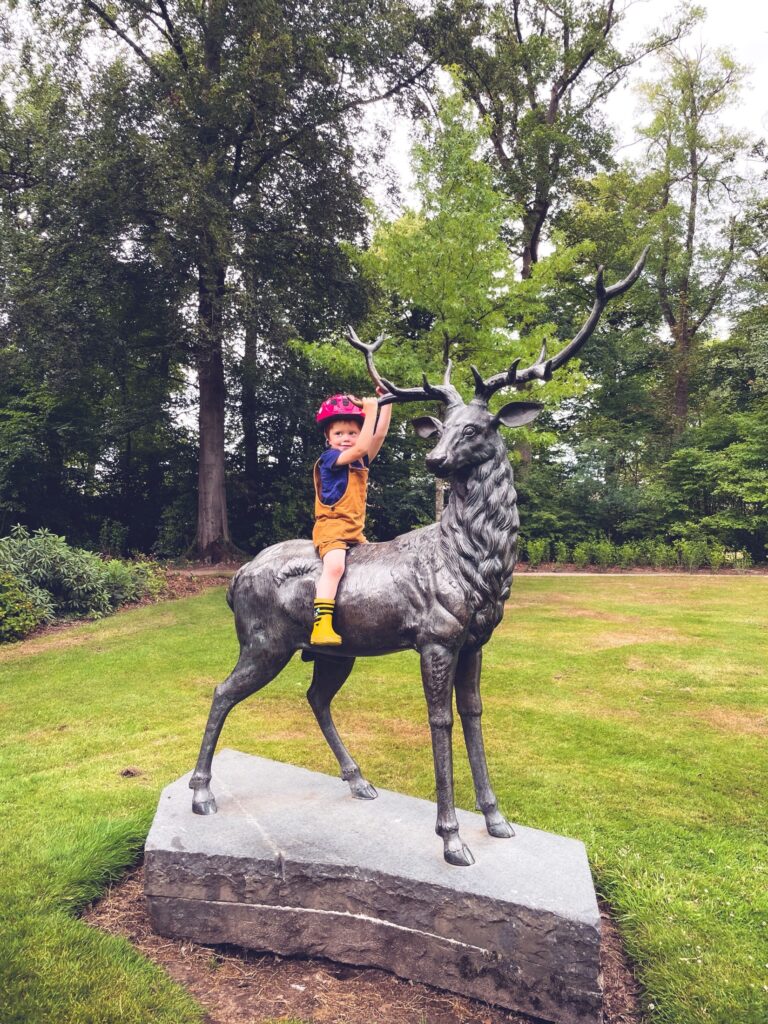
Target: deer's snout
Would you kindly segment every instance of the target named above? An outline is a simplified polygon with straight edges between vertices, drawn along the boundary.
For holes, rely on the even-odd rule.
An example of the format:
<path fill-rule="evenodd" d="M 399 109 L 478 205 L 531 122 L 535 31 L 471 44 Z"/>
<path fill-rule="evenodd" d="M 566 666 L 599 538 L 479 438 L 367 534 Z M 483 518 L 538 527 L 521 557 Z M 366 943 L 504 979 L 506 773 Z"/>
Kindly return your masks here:
<path fill-rule="evenodd" d="M 447 454 L 439 454 L 435 452 L 431 452 L 426 458 L 426 465 L 428 469 L 438 477 L 442 476 L 447 470 L 446 466 L 447 458 Z"/>

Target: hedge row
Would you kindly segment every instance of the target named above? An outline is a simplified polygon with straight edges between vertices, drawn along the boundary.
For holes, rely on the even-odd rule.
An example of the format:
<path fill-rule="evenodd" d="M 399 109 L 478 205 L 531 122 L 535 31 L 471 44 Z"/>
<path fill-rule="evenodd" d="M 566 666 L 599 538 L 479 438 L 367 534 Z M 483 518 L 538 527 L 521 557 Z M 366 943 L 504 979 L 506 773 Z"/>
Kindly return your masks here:
<path fill-rule="evenodd" d="M 63 538 L 41 529 L 32 534 L 17 525 L 10 535 L 0 539 L 0 642 L 20 639 L 39 625 L 60 618 L 107 615 L 121 605 L 148 596 L 157 597 L 165 588 L 165 576 L 159 567 L 149 562 L 125 562 L 117 559 L 105 560 L 92 552 L 70 547 Z"/>
<path fill-rule="evenodd" d="M 544 538 L 522 542 L 520 558 L 533 569 L 544 563 L 574 564 L 581 569 L 592 565 L 608 568 L 652 567 L 657 568 L 683 568 L 690 571 L 707 567 L 714 570 L 729 566 L 741 569 L 749 568 L 753 563 L 747 551 L 729 551 L 716 542 L 700 540 L 683 540 L 672 543 L 656 540 L 643 540 L 615 544 L 606 538 L 583 541 L 570 548 L 562 542 Z"/>

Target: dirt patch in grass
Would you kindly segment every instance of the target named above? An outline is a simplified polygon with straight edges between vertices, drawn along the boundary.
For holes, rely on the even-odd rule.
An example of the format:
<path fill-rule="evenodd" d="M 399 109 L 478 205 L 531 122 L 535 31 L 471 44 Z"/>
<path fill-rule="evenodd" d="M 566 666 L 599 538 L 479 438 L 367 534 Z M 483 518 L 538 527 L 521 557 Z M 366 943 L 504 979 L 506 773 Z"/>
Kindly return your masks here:
<path fill-rule="evenodd" d="M 606 650 L 636 644 L 655 643 L 672 643 L 681 640 L 681 634 L 675 630 L 667 629 L 649 629 L 641 631 L 607 631 L 597 633 L 589 637 L 588 642 L 590 650 Z"/>
<path fill-rule="evenodd" d="M 144 955 L 165 969 L 172 979 L 186 988 L 206 1010 L 208 1024 L 258 1024 L 270 1018 L 297 1018 L 315 1024 L 407 1024 L 535 1024 L 531 1018 L 403 980 L 380 970 L 351 967 L 321 960 L 288 958 L 250 953 L 231 947 L 213 947 L 163 938 L 152 932 L 143 895 L 143 873 L 139 866 L 83 915 L 87 923 L 111 934 L 123 936 Z M 602 906 L 603 941 L 601 958 L 605 984 L 604 1024 L 641 1024 L 642 1019 L 638 1006 L 639 988 L 630 971 L 616 927 Z"/>
<path fill-rule="evenodd" d="M 733 710 L 721 707 L 714 707 L 710 708 L 697 710 L 693 716 L 699 721 L 720 731 L 741 735 L 749 735 L 768 736 L 768 715 L 763 713 Z"/>

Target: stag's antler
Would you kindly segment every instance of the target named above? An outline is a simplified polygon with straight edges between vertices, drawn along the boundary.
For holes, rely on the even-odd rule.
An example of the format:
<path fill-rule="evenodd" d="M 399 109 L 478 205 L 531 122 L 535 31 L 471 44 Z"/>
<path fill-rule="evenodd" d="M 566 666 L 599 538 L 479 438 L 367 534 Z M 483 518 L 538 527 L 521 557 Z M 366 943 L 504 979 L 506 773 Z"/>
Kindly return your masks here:
<path fill-rule="evenodd" d="M 422 387 L 406 388 L 399 388 L 387 379 L 381 377 L 375 367 L 373 356 L 383 343 L 384 335 L 379 336 L 376 341 L 366 345 L 358 337 L 352 327 L 348 326 L 347 338 L 353 346 L 364 353 L 369 374 L 377 387 L 389 393 L 378 397 L 379 406 L 395 403 L 430 400 L 439 401 L 449 405 L 463 402 L 458 392 L 450 383 L 450 377 L 452 364 L 449 358 L 442 385 L 431 385 L 424 374 Z"/>
<path fill-rule="evenodd" d="M 581 329 L 569 344 L 553 357 L 548 360 L 546 346 L 544 345 L 536 362 L 522 370 L 517 370 L 520 359 L 516 359 L 506 371 L 484 380 L 475 366 L 471 367 L 475 382 L 475 400 L 486 402 L 498 390 L 511 386 L 519 387 L 533 380 L 549 380 L 554 372 L 576 354 L 592 334 L 608 302 L 626 292 L 636 281 L 642 272 L 649 249 L 646 247 L 637 263 L 626 278 L 607 289 L 604 284 L 602 265 L 598 269 L 595 285 L 596 298 L 591 313 Z"/>
<path fill-rule="evenodd" d="M 347 336 L 351 345 L 364 353 L 367 367 L 370 375 L 376 387 L 384 390 L 388 390 L 378 373 L 375 367 L 373 359 L 373 355 L 381 346 L 385 339 L 385 335 L 381 334 L 373 343 L 366 344 L 361 341 L 350 324 L 347 329 Z"/>

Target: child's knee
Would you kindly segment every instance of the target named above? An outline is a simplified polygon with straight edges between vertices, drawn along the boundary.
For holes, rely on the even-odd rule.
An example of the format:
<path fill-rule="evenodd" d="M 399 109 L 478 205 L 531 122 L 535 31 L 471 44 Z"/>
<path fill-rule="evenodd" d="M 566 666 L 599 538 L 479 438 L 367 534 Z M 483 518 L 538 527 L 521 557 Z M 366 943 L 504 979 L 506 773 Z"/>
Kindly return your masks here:
<path fill-rule="evenodd" d="M 328 577 L 335 580 L 340 580 L 343 575 L 345 570 L 346 552 L 341 550 L 336 549 L 326 555 L 324 560 L 323 569 L 324 574 Z"/>
<path fill-rule="evenodd" d="M 345 563 L 342 559 L 338 561 L 334 560 L 327 568 L 329 575 L 338 581 L 343 575 L 345 570 Z"/>

